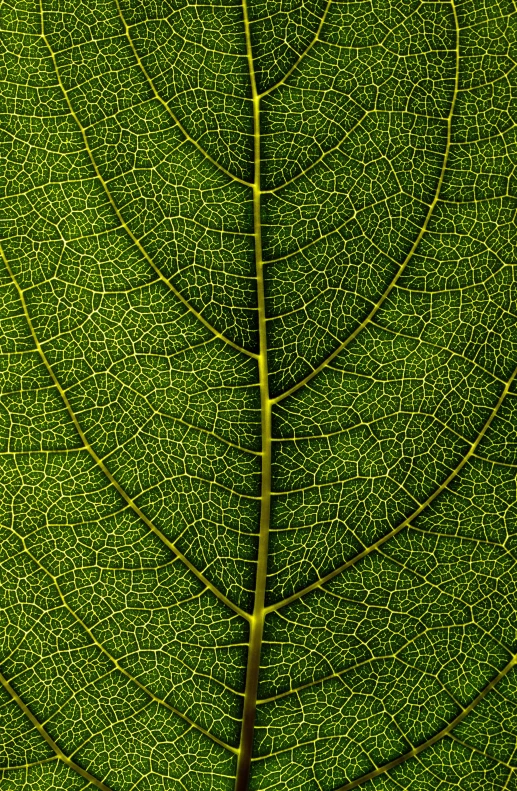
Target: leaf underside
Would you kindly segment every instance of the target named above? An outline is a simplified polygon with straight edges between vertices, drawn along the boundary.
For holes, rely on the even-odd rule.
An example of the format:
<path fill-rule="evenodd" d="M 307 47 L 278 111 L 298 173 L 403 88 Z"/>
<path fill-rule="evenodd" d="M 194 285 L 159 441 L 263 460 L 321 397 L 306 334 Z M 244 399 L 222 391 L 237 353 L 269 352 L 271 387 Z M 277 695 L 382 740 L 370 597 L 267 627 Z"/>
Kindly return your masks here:
<path fill-rule="evenodd" d="M 1 4 L 1 39 L 0 486 L 0 791 L 292 791 L 517 791 L 517 741 L 517 383 L 516 266 L 517 148 L 516 5 L 508 0 L 242 0 L 41 0 L 14 0 Z"/>

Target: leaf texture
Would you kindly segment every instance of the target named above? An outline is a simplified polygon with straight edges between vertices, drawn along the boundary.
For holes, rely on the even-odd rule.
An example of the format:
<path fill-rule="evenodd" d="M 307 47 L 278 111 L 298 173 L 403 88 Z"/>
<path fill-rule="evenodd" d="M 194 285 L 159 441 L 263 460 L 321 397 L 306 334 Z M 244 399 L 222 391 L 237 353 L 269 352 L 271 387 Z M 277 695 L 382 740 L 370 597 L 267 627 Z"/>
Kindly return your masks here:
<path fill-rule="evenodd" d="M 1 124 L 0 535 L 0 788 L 5 791 L 342 791 L 517 791 L 517 588 L 516 189 L 517 143 L 516 6 L 508 0 L 213 0 L 3 0 L 1 16 Z"/>

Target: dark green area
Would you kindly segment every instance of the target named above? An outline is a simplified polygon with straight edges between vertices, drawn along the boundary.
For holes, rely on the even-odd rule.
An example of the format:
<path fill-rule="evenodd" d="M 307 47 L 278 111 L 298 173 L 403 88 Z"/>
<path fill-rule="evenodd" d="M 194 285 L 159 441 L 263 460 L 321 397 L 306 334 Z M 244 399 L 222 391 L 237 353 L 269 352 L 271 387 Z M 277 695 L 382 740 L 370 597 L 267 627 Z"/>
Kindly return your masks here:
<path fill-rule="evenodd" d="M 255 605 L 265 437 L 258 358 L 267 358 L 272 409 L 271 497 L 264 628 L 248 791 L 517 791 L 517 283 L 517 7 L 508 0 L 357 0 L 216 0 L 41 0 L 11 0 L 0 11 L 0 745 L 0 791 L 234 791 L 245 693 L 250 615 Z M 257 190 L 256 145 L 260 147 L 260 197 Z M 258 320 L 262 293 L 266 325 Z"/>

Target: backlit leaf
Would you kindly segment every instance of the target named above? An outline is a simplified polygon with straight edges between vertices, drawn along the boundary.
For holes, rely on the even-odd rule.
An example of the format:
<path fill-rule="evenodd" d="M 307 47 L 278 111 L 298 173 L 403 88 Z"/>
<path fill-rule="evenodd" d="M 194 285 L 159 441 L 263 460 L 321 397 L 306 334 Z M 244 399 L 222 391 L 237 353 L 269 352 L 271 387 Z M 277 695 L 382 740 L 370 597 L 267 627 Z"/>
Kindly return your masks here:
<path fill-rule="evenodd" d="M 517 21 L 515 4 L 505 0 L 213 0 L 6 0 L 2 5 L 1 32 L 0 495 L 0 788 L 10 791 L 352 791 L 517 791 L 517 573 L 517 330 L 516 315 Z"/>

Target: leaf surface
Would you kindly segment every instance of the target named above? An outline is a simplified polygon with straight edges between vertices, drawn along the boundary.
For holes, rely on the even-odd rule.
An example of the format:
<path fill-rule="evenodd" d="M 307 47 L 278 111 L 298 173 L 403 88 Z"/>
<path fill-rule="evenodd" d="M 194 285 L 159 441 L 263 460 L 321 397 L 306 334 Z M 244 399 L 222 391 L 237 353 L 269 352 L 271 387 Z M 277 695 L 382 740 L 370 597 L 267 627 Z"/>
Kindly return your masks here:
<path fill-rule="evenodd" d="M 0 365 L 0 605 L 1 791 L 344 791 L 517 791 L 516 527 L 517 523 L 516 130 L 516 8 L 512 2 L 388 0 L 220 0 L 206 4 L 184 0 L 15 0 L 2 6 Z"/>

